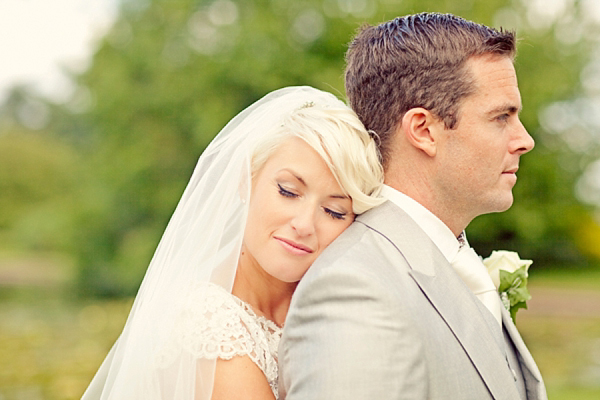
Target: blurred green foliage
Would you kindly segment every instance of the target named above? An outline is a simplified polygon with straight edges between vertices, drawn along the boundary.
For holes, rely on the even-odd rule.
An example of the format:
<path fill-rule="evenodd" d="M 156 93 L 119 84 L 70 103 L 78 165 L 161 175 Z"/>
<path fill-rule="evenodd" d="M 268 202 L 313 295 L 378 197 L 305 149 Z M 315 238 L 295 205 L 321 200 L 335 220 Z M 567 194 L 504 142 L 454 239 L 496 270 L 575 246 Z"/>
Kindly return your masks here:
<path fill-rule="evenodd" d="M 573 100 L 582 94 L 580 75 L 589 59 L 594 36 L 565 41 L 560 32 L 567 20 L 581 17 L 580 3 L 544 27 L 532 27 L 527 18 L 527 0 L 443 0 L 300 0 L 295 2 L 280 0 L 123 0 L 119 18 L 100 44 L 89 69 L 75 78 L 78 88 L 69 103 L 57 105 L 36 97 L 22 88 L 15 91 L 0 111 L 0 251 L 54 251 L 72 254 L 78 266 L 78 288 L 82 293 L 97 295 L 128 295 L 135 292 L 153 252 L 200 153 L 225 123 L 249 104 L 270 91 L 288 85 L 311 85 L 343 96 L 344 51 L 353 34 L 364 22 L 376 23 L 407 13 L 426 11 L 450 12 L 482 23 L 516 30 L 521 40 L 516 64 L 524 106 L 521 118 L 538 143 L 535 150 L 523 158 L 515 192 L 516 204 L 506 213 L 478 217 L 468 229 L 470 241 L 485 256 L 493 249 L 512 249 L 535 261 L 535 267 L 596 263 L 600 255 L 588 251 L 599 228 L 590 209 L 577 202 L 573 186 L 587 164 L 595 158 L 571 151 L 562 136 L 547 132 L 540 126 L 539 113 L 552 102 Z M 35 123 L 31 110 L 48 116 L 46 123 Z"/>

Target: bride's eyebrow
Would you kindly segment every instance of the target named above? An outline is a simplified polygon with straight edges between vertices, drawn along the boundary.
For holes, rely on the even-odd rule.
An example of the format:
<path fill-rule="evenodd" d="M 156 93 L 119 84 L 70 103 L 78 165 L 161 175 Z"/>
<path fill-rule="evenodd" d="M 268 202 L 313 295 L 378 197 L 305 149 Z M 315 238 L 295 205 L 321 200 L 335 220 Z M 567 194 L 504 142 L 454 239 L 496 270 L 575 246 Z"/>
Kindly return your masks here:
<path fill-rule="evenodd" d="M 293 171 L 292 170 L 288 170 L 303 186 L 307 186 L 307 185 L 303 178 Z"/>
<path fill-rule="evenodd" d="M 349 200 L 350 198 L 349 196 L 341 194 L 337 194 L 329 196 L 330 198 L 346 200 Z"/>
<path fill-rule="evenodd" d="M 290 168 L 284 168 L 280 170 L 280 172 L 284 171 L 290 174 L 304 186 L 306 187 L 307 185 L 304 179 L 296 172 Z"/>
<path fill-rule="evenodd" d="M 297 173 L 290 169 L 288 168 L 283 169 L 288 172 L 294 176 L 305 188 L 307 185 L 303 178 L 297 174 Z M 342 200 L 350 199 L 350 197 L 346 195 L 342 194 L 334 194 L 329 196 L 330 198 L 339 199 L 344 199 Z"/>

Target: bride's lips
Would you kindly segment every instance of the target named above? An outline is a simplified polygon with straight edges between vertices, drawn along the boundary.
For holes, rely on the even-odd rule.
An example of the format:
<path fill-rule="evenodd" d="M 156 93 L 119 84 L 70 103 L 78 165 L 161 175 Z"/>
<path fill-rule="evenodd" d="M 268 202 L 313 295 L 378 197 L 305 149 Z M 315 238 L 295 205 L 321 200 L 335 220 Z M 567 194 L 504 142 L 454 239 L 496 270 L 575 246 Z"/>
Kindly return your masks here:
<path fill-rule="evenodd" d="M 274 237 L 285 249 L 294 254 L 299 255 L 303 255 L 313 253 L 312 249 L 306 246 L 284 238 L 278 237 Z"/>

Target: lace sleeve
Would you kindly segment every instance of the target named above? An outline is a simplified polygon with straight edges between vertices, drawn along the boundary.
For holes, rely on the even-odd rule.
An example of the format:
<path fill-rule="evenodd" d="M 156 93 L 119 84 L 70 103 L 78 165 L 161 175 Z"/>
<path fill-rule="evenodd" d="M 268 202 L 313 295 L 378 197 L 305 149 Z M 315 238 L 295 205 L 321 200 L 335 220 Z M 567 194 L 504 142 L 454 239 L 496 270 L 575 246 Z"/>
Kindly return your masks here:
<path fill-rule="evenodd" d="M 253 334 L 257 328 L 256 323 L 244 309 L 235 297 L 218 286 L 211 284 L 207 284 L 195 290 L 190 299 L 189 306 L 185 308 L 182 314 L 182 346 L 196 358 L 207 359 L 230 359 L 235 356 L 254 354 L 257 340 Z"/>
<path fill-rule="evenodd" d="M 276 391 L 278 374 L 277 363 L 277 350 L 282 329 L 266 318 L 257 316 L 249 305 L 239 299 L 215 284 L 205 283 L 195 289 L 182 307 L 175 330 L 174 337 L 161 356 L 161 364 L 168 364 L 173 355 L 183 352 L 188 354 L 197 359 L 219 359 L 229 360 L 236 356 L 248 356 L 264 373 L 272 388 Z"/>

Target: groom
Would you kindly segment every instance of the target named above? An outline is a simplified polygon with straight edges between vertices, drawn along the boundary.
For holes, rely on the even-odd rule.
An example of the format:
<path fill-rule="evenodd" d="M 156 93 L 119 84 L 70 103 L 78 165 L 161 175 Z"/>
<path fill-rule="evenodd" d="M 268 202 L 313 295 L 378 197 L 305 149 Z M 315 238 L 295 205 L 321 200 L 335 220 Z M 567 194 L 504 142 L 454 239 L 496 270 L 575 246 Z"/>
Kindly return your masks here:
<path fill-rule="evenodd" d="M 541 375 L 509 316 L 501 304 L 484 266 L 468 245 L 463 232 L 472 219 L 481 214 L 504 211 L 511 206 L 520 156 L 531 150 L 535 144 L 519 120 L 521 101 L 514 67 L 515 41 L 514 33 L 499 31 L 450 15 L 430 13 L 407 16 L 361 30 L 347 53 L 346 88 L 350 103 L 368 129 L 376 131 L 384 163 L 386 203 L 360 216 L 321 256 L 298 285 L 288 314 L 279 353 L 281 395 L 288 400 L 325 399 L 437 399 L 441 400 L 526 399 L 547 399 Z"/>

